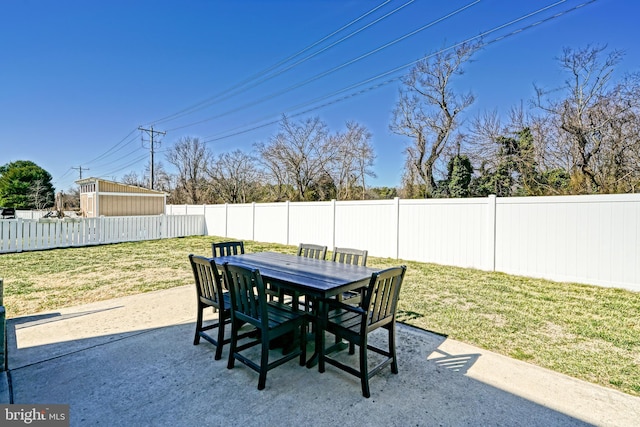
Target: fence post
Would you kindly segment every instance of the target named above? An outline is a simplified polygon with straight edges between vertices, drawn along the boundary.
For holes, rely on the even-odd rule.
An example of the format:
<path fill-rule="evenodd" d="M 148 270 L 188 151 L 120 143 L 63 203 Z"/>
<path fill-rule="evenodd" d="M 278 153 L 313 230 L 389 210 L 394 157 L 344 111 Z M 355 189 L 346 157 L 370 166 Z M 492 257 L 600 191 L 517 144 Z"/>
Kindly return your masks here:
<path fill-rule="evenodd" d="M 332 222 L 332 246 L 330 247 L 335 248 L 336 246 L 336 201 L 337 200 L 333 199 L 331 200 L 332 212 L 331 218 Z"/>
<path fill-rule="evenodd" d="M 497 200 L 496 195 L 489 195 L 487 199 L 487 204 L 486 215 L 487 219 L 486 226 L 486 250 L 485 252 L 487 257 L 485 264 L 488 271 L 495 271 L 496 263 L 496 204 Z"/>
<path fill-rule="evenodd" d="M 228 235 L 228 203 L 225 203 L 225 216 L 224 233 L 224 237 L 227 237 Z"/>
<path fill-rule="evenodd" d="M 395 222 L 396 220 L 395 229 L 395 259 L 400 259 L 400 202 L 399 204 L 400 198 L 398 197 L 394 197 L 395 213 Z"/>
<path fill-rule="evenodd" d="M 286 244 L 288 245 L 290 244 L 289 239 L 290 241 L 290 202 L 288 199 L 285 203 L 286 215 Z"/>
<path fill-rule="evenodd" d="M 256 202 L 252 202 L 252 236 L 251 240 L 255 241 L 255 237 L 256 219 Z"/>
<path fill-rule="evenodd" d="M 203 210 L 202 214 L 204 218 L 203 220 L 202 229 L 202 235 L 208 235 L 207 218 L 207 204 L 203 204 Z"/>
<path fill-rule="evenodd" d="M 17 219 L 16 222 L 16 229 L 14 234 L 15 238 L 16 251 L 18 252 L 22 252 L 24 247 L 24 237 L 23 239 L 25 223 L 23 219 Z M 18 232 L 20 233 L 20 237 L 18 237 Z"/>

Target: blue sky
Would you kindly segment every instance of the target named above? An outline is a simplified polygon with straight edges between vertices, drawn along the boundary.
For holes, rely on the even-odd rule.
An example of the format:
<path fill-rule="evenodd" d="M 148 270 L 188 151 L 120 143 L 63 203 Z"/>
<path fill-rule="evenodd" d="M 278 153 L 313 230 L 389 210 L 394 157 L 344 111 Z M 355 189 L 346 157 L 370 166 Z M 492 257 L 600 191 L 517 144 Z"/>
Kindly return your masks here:
<path fill-rule="evenodd" d="M 456 89 L 473 92 L 477 98 L 466 119 L 489 109 L 505 113 L 512 107 L 533 98 L 533 84 L 551 88 L 561 85 L 565 78 L 554 59 L 566 47 L 579 48 L 598 43 L 627 52 L 618 72 L 640 71 L 640 28 L 637 24 L 640 3 L 632 0 L 530 0 L 453 0 L 449 1 L 405 0 L 181 0 L 114 0 L 92 1 L 70 0 L 0 0 L 0 164 L 18 160 L 31 160 L 51 173 L 56 190 L 68 191 L 79 177 L 79 167 L 83 167 L 83 177 L 95 176 L 117 180 L 133 170 L 141 177 L 149 161 L 148 135 L 136 129 L 141 126 L 167 132 L 156 138 L 156 157 L 170 173 L 174 171 L 164 158 L 166 150 L 183 136 L 197 137 L 206 142 L 214 155 L 238 149 L 251 153 L 254 142 L 265 142 L 278 131 L 277 123 L 284 113 L 299 121 L 316 115 L 328 124 L 332 132 L 343 131 L 348 120 L 360 123 L 370 129 L 376 154 L 374 186 L 400 186 L 407 139 L 390 133 L 389 124 L 400 85 L 400 77 L 408 71 L 411 63 L 432 52 L 487 32 L 486 41 L 510 35 L 485 47 L 455 82 Z M 520 19 L 546 7 L 544 12 Z M 515 20 L 514 24 L 494 30 Z"/>

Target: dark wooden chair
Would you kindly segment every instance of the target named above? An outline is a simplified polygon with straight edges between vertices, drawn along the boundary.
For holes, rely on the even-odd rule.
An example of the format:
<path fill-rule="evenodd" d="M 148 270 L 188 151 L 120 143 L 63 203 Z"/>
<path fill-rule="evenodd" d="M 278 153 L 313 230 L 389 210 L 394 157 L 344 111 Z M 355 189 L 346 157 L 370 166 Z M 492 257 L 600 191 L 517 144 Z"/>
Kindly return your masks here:
<path fill-rule="evenodd" d="M 236 359 L 252 369 L 259 373 L 258 390 L 265 389 L 267 372 L 272 369 L 299 356 L 299 364 L 304 367 L 306 360 L 306 331 L 307 317 L 304 312 L 294 310 L 289 306 L 275 302 L 268 302 L 264 283 L 258 269 L 253 269 L 238 265 L 224 263 L 224 269 L 231 296 L 231 311 L 232 327 L 228 369 L 233 369 Z M 299 348 L 269 363 L 269 346 L 271 341 L 288 333 L 293 333 L 299 335 Z M 258 332 L 256 338 L 240 343 L 239 332 L 240 326 L 245 322 L 255 326 Z M 261 345 L 260 361 L 257 363 L 241 352 L 256 345 Z"/>
<path fill-rule="evenodd" d="M 331 261 L 356 265 L 366 266 L 368 251 L 350 248 L 342 248 L 336 247 L 333 251 Z M 338 299 L 350 304 L 355 305 L 360 304 L 362 300 L 362 296 L 365 288 L 361 288 L 363 289 L 346 292 L 338 296 Z"/>
<path fill-rule="evenodd" d="M 243 254 L 245 253 L 243 241 L 230 241 L 228 242 L 224 242 L 212 243 L 212 256 L 215 257 L 234 255 Z"/>
<path fill-rule="evenodd" d="M 235 255 L 243 254 L 245 253 L 243 241 L 230 241 L 226 242 L 216 242 L 212 243 L 212 255 L 214 258 L 217 257 Z M 221 265 L 219 266 L 220 270 L 219 272 L 222 277 L 222 284 L 224 290 L 228 289 L 226 282 L 224 280 L 223 274 Z"/>
<path fill-rule="evenodd" d="M 346 304 L 337 300 L 325 301 L 328 306 L 328 314 L 326 325 L 326 331 L 359 347 L 359 369 L 355 368 L 323 354 L 319 362 L 319 371 L 324 372 L 325 362 L 345 371 L 361 379 L 362 394 L 366 398 L 370 397 L 369 380 L 390 363 L 392 373 L 397 374 L 398 370 L 395 343 L 396 317 L 397 304 L 401 286 L 406 270 L 405 266 L 392 268 L 373 274 L 360 307 Z M 368 344 L 368 334 L 379 328 L 385 328 L 388 332 L 388 348 L 385 349 Z M 384 356 L 383 360 L 370 370 L 368 366 L 368 350 Z"/>
<path fill-rule="evenodd" d="M 197 295 L 197 315 L 194 345 L 198 345 L 201 337 L 216 346 L 215 360 L 221 359 L 223 345 L 231 341 L 228 339 L 224 340 L 225 325 L 230 323 L 230 296 L 228 292 L 222 289 L 222 281 L 216 264 L 214 259 L 190 254 L 189 257 L 194 276 Z M 203 327 L 203 311 L 209 307 L 213 307 L 214 311 L 218 311 L 218 320 L 214 323 Z M 218 327 L 217 339 L 204 332 Z"/>
<path fill-rule="evenodd" d="M 300 256 L 322 260 L 326 260 L 327 246 L 324 246 L 313 244 L 300 243 L 297 250 L 297 256 Z M 305 297 L 304 303 L 305 311 L 309 312 L 311 309 L 311 305 L 315 302 Z M 294 294 L 292 297 L 292 305 L 298 304 L 300 299 L 298 295 Z"/>
<path fill-rule="evenodd" d="M 308 244 L 300 243 L 297 250 L 297 255 L 306 257 L 311 258 L 319 259 L 323 260 L 326 259 L 327 247 L 328 246 L 324 246 L 312 244 Z"/>

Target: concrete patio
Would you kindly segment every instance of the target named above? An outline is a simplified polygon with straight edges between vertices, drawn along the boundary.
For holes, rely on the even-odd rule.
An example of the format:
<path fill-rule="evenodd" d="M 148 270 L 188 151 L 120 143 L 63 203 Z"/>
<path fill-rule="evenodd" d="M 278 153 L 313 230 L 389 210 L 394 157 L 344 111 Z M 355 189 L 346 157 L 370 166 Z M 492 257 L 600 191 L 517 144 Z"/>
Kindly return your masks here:
<path fill-rule="evenodd" d="M 10 319 L 8 323 L 9 372 L 2 373 L 0 385 L 0 403 L 49 404 L 70 404 L 70 425 L 149 426 L 287 425 L 484 426 L 488 425 L 513 426 L 637 426 L 640 419 L 640 398 L 591 384 L 404 325 L 399 325 L 398 343 L 399 375 L 391 375 L 389 368 L 371 380 L 371 399 L 361 397 L 359 380 L 330 366 L 325 373 L 298 366 L 295 360 L 269 372 L 265 391 L 257 391 L 258 374 L 238 362 L 233 370 L 226 370 L 227 346 L 220 361 L 213 360 L 214 348 L 204 341 L 198 346 L 192 345 L 195 311 L 195 290 L 187 286 Z"/>

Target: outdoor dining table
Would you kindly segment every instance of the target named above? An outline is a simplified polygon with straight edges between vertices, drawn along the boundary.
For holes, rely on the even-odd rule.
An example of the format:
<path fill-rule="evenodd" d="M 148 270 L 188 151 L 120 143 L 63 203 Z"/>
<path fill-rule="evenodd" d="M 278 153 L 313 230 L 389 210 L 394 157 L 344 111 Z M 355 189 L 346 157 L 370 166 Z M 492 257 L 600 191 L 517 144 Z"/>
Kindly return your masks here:
<path fill-rule="evenodd" d="M 251 268 L 257 268 L 266 282 L 270 282 L 287 291 L 312 298 L 318 303 L 313 309 L 313 313 L 316 317 L 315 349 L 314 354 L 307 363 L 308 368 L 319 362 L 319 369 L 323 371 L 323 361 L 322 356 L 325 350 L 325 340 L 324 333 L 326 318 L 326 305 L 322 301 L 341 294 L 347 291 L 354 290 L 367 286 L 373 273 L 381 269 L 341 263 L 273 252 L 258 252 L 238 255 L 215 257 L 216 263 L 220 266 L 227 262 Z"/>

